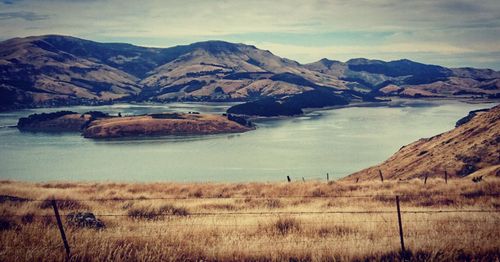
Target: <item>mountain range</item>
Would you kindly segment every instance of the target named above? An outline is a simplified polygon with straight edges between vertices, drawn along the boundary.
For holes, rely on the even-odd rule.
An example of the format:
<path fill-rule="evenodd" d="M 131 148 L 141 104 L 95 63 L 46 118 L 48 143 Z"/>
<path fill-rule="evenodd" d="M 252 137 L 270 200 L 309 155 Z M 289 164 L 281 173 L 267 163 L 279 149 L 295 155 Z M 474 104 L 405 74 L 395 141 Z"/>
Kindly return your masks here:
<path fill-rule="evenodd" d="M 254 46 L 220 41 L 208 41 L 167 48 L 150 48 L 121 43 L 100 43 L 68 36 L 53 35 L 15 38 L 0 42 L 0 109 L 7 109 L 46 106 L 107 103 L 119 101 L 125 102 L 212 101 L 251 101 L 267 98 L 280 99 L 312 91 L 326 93 L 340 97 L 349 102 L 371 100 L 375 97 L 391 96 L 410 97 L 481 97 L 498 98 L 500 91 L 500 72 L 489 69 L 451 68 L 414 62 L 406 59 L 388 62 L 359 58 L 343 62 L 325 59 L 309 64 L 301 64 L 295 61 L 277 56 L 268 51 L 259 49 Z"/>

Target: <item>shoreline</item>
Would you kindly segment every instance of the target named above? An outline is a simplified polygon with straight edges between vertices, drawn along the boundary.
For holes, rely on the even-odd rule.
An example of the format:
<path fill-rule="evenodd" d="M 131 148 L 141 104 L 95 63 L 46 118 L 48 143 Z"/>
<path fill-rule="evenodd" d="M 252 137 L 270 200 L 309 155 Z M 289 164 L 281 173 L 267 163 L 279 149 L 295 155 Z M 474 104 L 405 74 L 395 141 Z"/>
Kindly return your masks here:
<path fill-rule="evenodd" d="M 385 107 L 403 107 L 422 106 L 422 104 L 431 104 L 431 102 L 457 102 L 471 104 L 479 104 L 484 103 L 489 104 L 500 103 L 500 99 L 485 99 L 480 101 L 473 99 L 461 99 L 436 97 L 434 98 L 410 98 L 390 97 L 386 97 L 392 100 L 380 102 L 356 102 L 346 105 L 332 106 L 328 107 L 316 108 L 307 108 L 301 109 L 305 112 L 301 115 L 289 116 L 277 116 L 269 117 L 251 116 L 248 118 L 252 121 L 281 120 L 286 119 L 291 119 L 304 116 L 308 114 L 321 111 L 334 110 L 348 108 L 362 108 Z"/>
<path fill-rule="evenodd" d="M 373 102 L 354 102 L 347 105 L 325 107 L 319 108 L 303 108 L 304 111 L 308 112 L 331 109 L 337 109 L 353 107 L 370 107 L 385 106 L 389 103 L 397 101 L 405 101 L 417 103 L 417 102 L 434 101 L 456 101 L 470 104 L 491 103 L 500 103 L 500 99 L 494 99 L 482 98 L 478 99 L 470 97 L 433 97 L 411 98 L 395 96 L 382 97 L 383 98 L 390 99 L 389 101 Z M 93 105 L 86 104 L 53 106 L 27 107 L 4 110 L 0 111 L 0 114 L 25 110 L 51 110 L 65 108 L 69 109 L 79 107 L 100 108 L 98 107 L 127 105 L 138 106 L 161 107 L 174 104 L 201 105 L 219 106 L 221 107 L 235 105 L 245 103 L 240 101 L 230 102 L 231 101 L 217 102 L 206 101 L 208 102 L 189 101 L 174 101 L 162 103 L 154 102 L 126 102 L 120 101 L 116 103 Z M 296 117 L 294 116 L 275 116 L 278 117 Z M 260 118 L 276 118 L 274 117 L 257 117 Z"/>

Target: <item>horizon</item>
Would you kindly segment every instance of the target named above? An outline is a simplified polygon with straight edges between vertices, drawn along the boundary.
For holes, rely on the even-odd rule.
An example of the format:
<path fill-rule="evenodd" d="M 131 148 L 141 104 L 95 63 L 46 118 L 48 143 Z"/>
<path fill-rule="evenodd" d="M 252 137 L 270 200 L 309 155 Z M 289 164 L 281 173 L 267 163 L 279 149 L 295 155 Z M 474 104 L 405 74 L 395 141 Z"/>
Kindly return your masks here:
<path fill-rule="evenodd" d="M 389 60 L 385 60 L 376 58 L 360 57 L 353 57 L 346 60 L 339 60 L 332 58 L 327 57 L 323 57 L 317 60 L 304 63 L 299 61 L 292 58 L 282 56 L 278 55 L 272 50 L 263 49 L 258 46 L 253 45 L 242 42 L 231 42 L 223 40 L 215 39 L 211 39 L 194 42 L 186 44 L 182 44 L 169 46 L 152 46 L 138 45 L 133 43 L 123 42 L 104 42 L 88 39 L 78 37 L 70 35 L 54 34 L 47 34 L 45 35 L 36 35 L 16 37 L 7 39 L 1 39 L 0 43 L 6 41 L 17 38 L 44 37 L 54 36 L 65 37 L 77 38 L 77 39 L 90 41 L 103 44 L 129 44 L 137 47 L 150 48 L 166 49 L 175 47 L 180 46 L 185 46 L 198 43 L 211 42 L 223 42 L 231 44 L 252 46 L 260 50 L 269 51 L 273 54 L 280 57 L 295 61 L 303 65 L 319 62 L 324 59 L 335 62 L 347 63 L 349 60 L 365 59 L 373 61 L 392 62 L 406 60 L 411 61 L 417 63 L 431 65 L 444 66 L 437 64 L 430 64 L 420 61 L 413 60 L 403 57 Z M 467 66 L 462 66 L 458 67 L 449 67 L 452 68 L 471 68 L 489 70 L 500 71 L 495 69 L 486 67 L 482 68 Z"/>
<path fill-rule="evenodd" d="M 113 0 L 104 1 L 84 0 L 65 1 L 2 0 L 0 4 L 0 40 L 6 40 L 11 38 L 52 34 L 67 35 L 99 42 L 109 42 L 128 43 L 140 46 L 163 48 L 203 41 L 210 39 L 254 45 L 260 49 L 269 50 L 274 54 L 306 64 L 326 58 L 343 62 L 353 58 L 363 58 L 386 61 L 404 59 L 449 67 L 466 67 L 500 69 L 500 6 L 494 1 L 484 1 L 473 3 L 455 0 L 410 2 L 394 0 L 378 2 L 332 0 L 328 1 L 279 1 L 268 3 L 264 1 L 245 2 L 241 0 L 231 1 L 199 1 L 177 2 L 149 1 L 145 3 L 128 2 Z"/>

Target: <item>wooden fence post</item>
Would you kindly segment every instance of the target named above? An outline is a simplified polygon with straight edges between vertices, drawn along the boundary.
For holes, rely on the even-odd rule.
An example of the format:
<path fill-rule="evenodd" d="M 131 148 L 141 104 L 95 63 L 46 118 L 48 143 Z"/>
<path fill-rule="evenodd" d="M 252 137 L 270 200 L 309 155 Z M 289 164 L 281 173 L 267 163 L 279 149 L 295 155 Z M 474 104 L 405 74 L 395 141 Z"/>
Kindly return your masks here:
<path fill-rule="evenodd" d="M 69 261 L 70 255 L 70 248 L 68 243 L 66 237 L 63 226 L 58 210 L 56 200 L 52 199 L 54 200 L 51 200 L 52 207 L 53 207 L 56 219 L 61 236 L 63 241 L 64 247 L 66 251 L 66 256 Z"/>
<path fill-rule="evenodd" d="M 381 182 L 384 182 L 383 176 L 381 171 L 379 168 L 378 172 L 379 170 L 379 174 L 380 176 Z"/>
<path fill-rule="evenodd" d="M 305 178 L 303 176 L 302 178 L 303 182 L 305 182 Z"/>
<path fill-rule="evenodd" d="M 447 185 L 448 178 L 448 174 L 446 169 L 445 171 L 445 182 Z"/>
<path fill-rule="evenodd" d="M 291 182 L 291 180 L 290 176 L 287 176 L 287 181 L 290 182 Z"/>
<path fill-rule="evenodd" d="M 329 173 L 326 174 L 327 181 L 329 181 Z"/>
<path fill-rule="evenodd" d="M 403 230 L 402 223 L 400 208 L 400 203 L 399 196 L 396 196 L 397 213 L 398 217 L 399 231 L 401 247 L 401 251 L 402 259 L 404 260 L 406 256 L 406 252 L 404 242 Z"/>

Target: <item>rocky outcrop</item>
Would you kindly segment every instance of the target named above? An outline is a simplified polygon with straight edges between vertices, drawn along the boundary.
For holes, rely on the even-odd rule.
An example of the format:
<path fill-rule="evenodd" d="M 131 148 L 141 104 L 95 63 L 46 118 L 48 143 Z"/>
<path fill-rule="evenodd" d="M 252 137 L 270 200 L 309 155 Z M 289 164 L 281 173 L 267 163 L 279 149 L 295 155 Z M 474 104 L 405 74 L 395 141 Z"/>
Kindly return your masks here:
<path fill-rule="evenodd" d="M 66 216 L 66 221 L 70 226 L 84 228 L 102 229 L 105 228 L 105 224 L 101 220 L 97 219 L 93 213 L 89 212 L 78 212 L 76 213 L 71 213 Z"/>

